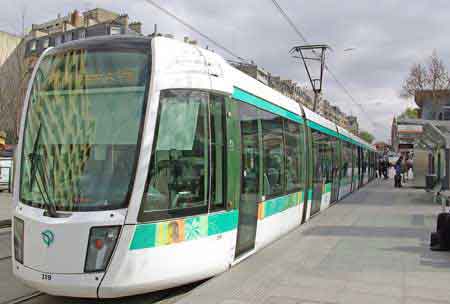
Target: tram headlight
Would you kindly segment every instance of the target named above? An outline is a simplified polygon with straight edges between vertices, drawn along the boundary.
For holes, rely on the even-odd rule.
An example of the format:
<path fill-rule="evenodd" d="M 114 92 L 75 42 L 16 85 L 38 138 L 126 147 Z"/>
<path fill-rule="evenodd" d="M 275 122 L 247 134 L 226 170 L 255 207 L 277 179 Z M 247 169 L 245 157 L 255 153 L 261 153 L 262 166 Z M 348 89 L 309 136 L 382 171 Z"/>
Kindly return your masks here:
<path fill-rule="evenodd" d="M 24 221 L 16 217 L 14 217 L 14 232 L 13 230 L 14 238 L 14 252 L 15 260 L 20 263 L 23 264 L 24 252 Z"/>
<path fill-rule="evenodd" d="M 91 272 L 104 271 L 109 261 L 117 241 L 120 230 L 120 226 L 110 226 L 106 227 L 92 227 L 90 231 L 89 240 L 85 264 L 85 272 Z"/>

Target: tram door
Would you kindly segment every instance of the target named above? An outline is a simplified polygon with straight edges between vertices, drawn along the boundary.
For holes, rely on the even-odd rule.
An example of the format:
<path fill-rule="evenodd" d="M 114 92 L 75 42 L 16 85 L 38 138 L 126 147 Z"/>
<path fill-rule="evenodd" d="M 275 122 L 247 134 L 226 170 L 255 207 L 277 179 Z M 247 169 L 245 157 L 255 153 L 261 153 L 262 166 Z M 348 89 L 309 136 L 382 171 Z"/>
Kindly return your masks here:
<path fill-rule="evenodd" d="M 336 139 L 335 139 L 331 142 L 332 146 L 332 184 L 331 199 L 331 203 L 335 202 L 337 201 L 339 196 L 340 174 L 340 142 Z"/>
<path fill-rule="evenodd" d="M 252 106 L 240 103 L 239 108 L 241 135 L 241 173 L 242 183 L 239 210 L 238 232 L 236 249 L 235 254 L 235 258 L 253 249 L 255 245 L 256 230 L 257 224 L 257 216 L 259 196 L 259 181 L 260 175 L 259 168 L 260 156 L 258 130 L 257 110 Z"/>
<path fill-rule="evenodd" d="M 363 178 L 363 162 L 364 158 L 363 151 L 361 147 L 359 147 L 357 148 L 358 152 L 358 187 L 356 188 L 360 188 L 362 186 Z"/>
<path fill-rule="evenodd" d="M 313 215 L 319 211 L 320 211 L 320 208 L 322 196 L 322 191 L 324 186 L 323 169 L 323 161 L 322 157 L 323 151 L 320 149 L 323 149 L 323 137 L 320 132 L 315 130 L 311 130 L 312 132 L 312 138 L 313 148 L 311 151 L 313 156 L 309 159 L 313 160 L 313 194 L 311 211 L 311 215 Z"/>

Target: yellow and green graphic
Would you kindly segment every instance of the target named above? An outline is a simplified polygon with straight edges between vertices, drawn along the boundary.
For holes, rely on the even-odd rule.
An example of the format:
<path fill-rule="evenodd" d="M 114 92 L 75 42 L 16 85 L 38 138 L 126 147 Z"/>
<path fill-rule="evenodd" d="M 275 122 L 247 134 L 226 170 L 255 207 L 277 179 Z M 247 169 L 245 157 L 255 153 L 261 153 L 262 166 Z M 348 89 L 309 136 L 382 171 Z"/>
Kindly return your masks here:
<path fill-rule="evenodd" d="M 238 210 L 232 210 L 234 211 L 216 213 L 162 222 L 137 225 L 129 250 L 134 250 L 168 245 L 186 241 L 190 241 L 230 231 L 236 229 L 238 222 Z"/>
<path fill-rule="evenodd" d="M 275 214 L 286 210 L 299 204 L 303 203 L 304 196 L 304 192 L 297 192 L 284 196 L 265 201 L 258 204 L 258 219 L 261 220 L 265 218 L 269 217 Z"/>

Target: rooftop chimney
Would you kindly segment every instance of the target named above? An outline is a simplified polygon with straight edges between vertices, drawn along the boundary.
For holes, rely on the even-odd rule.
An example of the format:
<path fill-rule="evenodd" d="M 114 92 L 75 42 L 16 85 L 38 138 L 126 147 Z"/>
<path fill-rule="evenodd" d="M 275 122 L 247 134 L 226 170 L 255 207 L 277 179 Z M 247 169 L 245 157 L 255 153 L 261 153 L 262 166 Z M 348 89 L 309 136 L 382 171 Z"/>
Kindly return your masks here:
<path fill-rule="evenodd" d="M 77 28 L 82 26 L 82 17 L 81 13 L 77 10 L 75 10 L 71 15 L 71 21 L 70 21 L 72 25 L 73 26 Z"/>

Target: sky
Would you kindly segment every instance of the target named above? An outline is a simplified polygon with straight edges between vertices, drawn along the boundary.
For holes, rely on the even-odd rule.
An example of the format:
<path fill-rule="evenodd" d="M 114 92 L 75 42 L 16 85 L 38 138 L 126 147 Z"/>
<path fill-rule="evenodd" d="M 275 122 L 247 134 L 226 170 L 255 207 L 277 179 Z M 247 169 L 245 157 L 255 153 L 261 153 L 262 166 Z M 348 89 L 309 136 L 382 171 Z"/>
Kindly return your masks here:
<path fill-rule="evenodd" d="M 380 0 L 376 1 L 362 0 L 337 1 L 333 0 L 278 0 L 279 5 L 283 8 L 311 44 L 328 44 L 333 50 L 327 54 L 327 64 L 330 69 L 345 86 L 360 106 L 355 104 L 326 71 L 324 75 L 323 96 L 346 113 L 356 115 L 362 128 L 374 134 L 377 140 L 389 141 L 392 119 L 407 107 L 414 105 L 414 101 L 399 98 L 401 87 L 410 67 L 415 63 L 425 61 L 435 49 L 448 67 L 450 56 L 450 27 L 447 22 L 450 11 L 450 0 L 425 1 L 421 0 Z M 286 79 L 292 79 L 310 89 L 304 68 L 298 60 L 290 56 L 289 51 L 293 46 L 304 44 L 269 0 L 189 0 L 153 0 L 244 58 L 251 60 L 271 73 Z M 43 0 L 33 1 L 15 0 L 0 0 L 0 30 L 18 33 L 22 31 L 22 14 L 25 29 L 31 28 L 31 23 L 41 23 L 55 18 L 58 13 L 65 15 L 74 9 L 85 10 L 100 7 L 123 13 L 127 13 L 132 21 L 142 21 L 144 34 L 153 33 L 154 24 L 158 25 L 158 32 L 174 34 L 177 40 L 187 36 L 197 40 L 200 45 L 216 49 L 212 44 L 178 23 L 143 0 Z M 217 49 L 226 59 L 234 59 Z"/>

